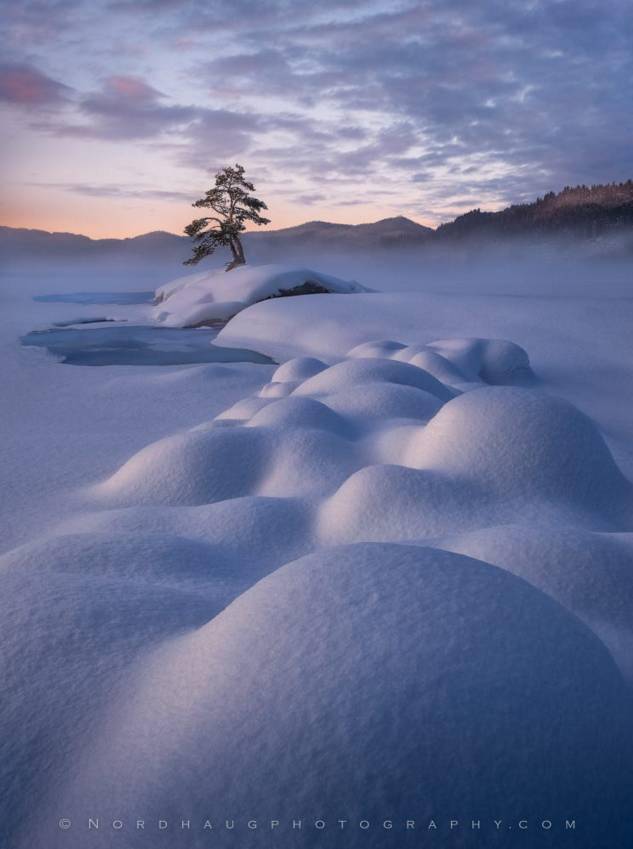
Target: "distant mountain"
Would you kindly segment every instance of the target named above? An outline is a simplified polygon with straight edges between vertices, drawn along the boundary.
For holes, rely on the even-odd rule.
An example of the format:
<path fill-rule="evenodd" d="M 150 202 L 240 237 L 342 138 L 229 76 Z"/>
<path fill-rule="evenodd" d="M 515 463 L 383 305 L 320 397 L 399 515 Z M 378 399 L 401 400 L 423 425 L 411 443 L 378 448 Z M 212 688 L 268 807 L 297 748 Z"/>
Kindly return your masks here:
<path fill-rule="evenodd" d="M 188 238 L 163 231 L 157 231 L 134 237 L 122 239 L 93 239 L 77 234 L 0 226 L 0 258 L 4 259 L 20 256 L 34 258 L 75 258 L 118 255 L 143 258 L 150 252 L 167 257 L 175 257 L 187 251 L 189 242 Z"/>
<path fill-rule="evenodd" d="M 531 203 L 514 205 L 497 212 L 485 212 L 475 209 L 433 230 L 402 216 L 388 218 L 372 223 L 352 225 L 313 221 L 285 229 L 245 233 L 246 248 L 250 258 L 260 262 L 279 259 L 283 254 L 298 252 L 409 249 L 413 250 L 452 245 L 497 242 L 510 238 L 526 237 L 544 239 L 565 236 L 586 241 L 607 236 L 633 235 L 633 180 L 617 184 L 567 187 L 558 193 L 551 192 Z M 92 260 L 98 258 L 145 262 L 150 258 L 157 263 L 179 264 L 190 254 L 190 241 L 187 237 L 161 231 L 124 239 L 95 239 L 68 233 L 50 233 L 46 231 L 0 227 L 0 259 L 14 261 L 60 258 Z M 218 256 L 216 264 L 221 264 L 223 258 Z"/>
<path fill-rule="evenodd" d="M 367 224 L 351 225 L 315 221 L 284 229 L 246 233 L 244 239 L 248 253 L 259 261 L 278 258 L 281 253 L 310 250 L 355 250 L 386 249 L 393 246 L 417 247 L 433 237 L 433 230 L 400 216 Z M 190 255 L 191 242 L 188 237 L 158 231 L 127 239 L 95 239 L 68 233 L 51 233 L 39 230 L 21 229 L 0 226 L 0 258 L 5 260 L 63 258 L 89 259 L 98 258 L 114 258 L 127 261 L 144 259 L 151 255 L 153 260 L 167 262 L 180 262 Z"/>
<path fill-rule="evenodd" d="M 331 223 L 320 221 L 312 221 L 297 226 L 275 231 L 249 233 L 249 238 L 254 244 L 261 242 L 271 247 L 295 246 L 302 247 L 325 245 L 336 248 L 353 248 L 390 247 L 404 244 L 411 245 L 421 244 L 431 239 L 434 233 L 433 229 L 419 224 L 403 216 L 392 217 L 372 223 L 353 225 Z"/>

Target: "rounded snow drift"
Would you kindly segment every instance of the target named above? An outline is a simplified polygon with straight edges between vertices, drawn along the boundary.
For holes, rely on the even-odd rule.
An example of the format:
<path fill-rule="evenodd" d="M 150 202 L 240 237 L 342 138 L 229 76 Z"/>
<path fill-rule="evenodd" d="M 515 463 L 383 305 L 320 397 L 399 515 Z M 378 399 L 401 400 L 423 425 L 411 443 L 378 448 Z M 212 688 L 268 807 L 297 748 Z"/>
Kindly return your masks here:
<path fill-rule="evenodd" d="M 442 402 L 434 395 L 427 391 L 413 387 L 391 383 L 367 383 L 344 392 L 335 393 L 325 397 L 328 407 L 342 415 L 355 418 L 358 424 L 370 422 L 381 422 L 395 418 L 406 418 L 427 421 L 441 408 Z"/>
<path fill-rule="evenodd" d="M 134 533 L 130 530 L 114 533 L 108 532 L 75 533 L 49 537 L 20 547 L 0 557 L 0 573 L 23 570 L 26 575 L 39 573 L 45 576 L 73 576 L 81 580 L 131 581 L 138 586 L 143 582 L 156 586 L 171 586 L 178 590 L 201 589 L 214 581 L 215 576 L 223 571 L 222 560 L 217 548 L 209 543 L 167 533 Z"/>
<path fill-rule="evenodd" d="M 266 397 L 257 397 L 251 396 L 240 400 L 232 406 L 215 417 L 214 421 L 218 422 L 226 420 L 233 421 L 247 421 L 255 414 L 270 403 L 270 398 Z"/>
<path fill-rule="evenodd" d="M 105 482 L 93 488 L 94 494 L 105 502 L 118 504 L 156 504 L 193 505 L 207 503 L 252 493 L 267 466 L 270 449 L 263 431 L 221 428 L 191 431 L 163 439 L 149 445 L 136 454 Z"/>
<path fill-rule="evenodd" d="M 318 525 L 319 537 L 323 544 L 375 541 L 411 541 L 472 527 L 484 508 L 486 497 L 476 487 L 465 482 L 458 484 L 433 471 L 412 469 L 397 465 L 384 464 L 366 466 L 350 476 L 320 509 Z"/>
<path fill-rule="evenodd" d="M 260 398 L 281 398 L 286 397 L 294 390 L 300 381 L 278 382 L 273 381 L 264 385 L 261 389 L 258 394 Z"/>
<path fill-rule="evenodd" d="M 257 488 L 259 495 L 286 497 L 322 496 L 331 494 L 361 463 L 362 452 L 355 444 L 337 433 L 337 429 L 291 428 L 271 431 L 271 438 L 275 443 L 268 472 L 262 479 Z"/>
<path fill-rule="evenodd" d="M 391 340 L 381 340 L 363 343 L 355 347 L 348 352 L 347 357 L 354 358 L 390 358 L 406 347 L 402 342 Z"/>
<path fill-rule="evenodd" d="M 629 703 L 624 684 L 605 648 L 584 625 L 546 596 L 510 574 L 468 558 L 435 550 L 385 544 L 366 544 L 322 551 L 283 567 L 251 588 L 206 626 L 164 646 L 135 681 L 127 705 L 107 727 L 108 735 L 90 748 L 55 807 L 74 820 L 95 809 L 134 821 L 139 810 L 148 818 L 179 821 L 184 810 L 189 818 L 214 819 L 213 844 L 223 847 L 249 842 L 249 819 L 268 829 L 271 818 L 280 822 L 274 840 L 281 848 L 340 844 L 339 819 L 347 820 L 346 849 L 385 849 L 384 820 L 393 821 L 393 846 L 404 846 L 406 820 L 416 820 L 416 833 L 425 833 L 430 819 L 481 820 L 494 836 L 493 818 L 508 823 L 553 821 L 552 831 L 538 831 L 539 846 L 558 847 L 565 844 L 564 818 L 578 818 L 573 847 L 603 849 L 628 845 L 633 836 Z M 465 829 L 450 834 L 453 846 L 471 845 L 472 834 Z M 209 835 L 193 831 L 186 836 L 191 846 L 207 846 Z M 154 846 L 173 845 L 173 836 L 154 834 Z M 301 816 L 305 826 L 298 835 L 290 824 Z M 234 830 L 223 829 L 226 814 L 236 821 Z"/>
<path fill-rule="evenodd" d="M 591 533 L 577 528 L 529 527 L 518 525 L 506 525 L 481 529 L 441 541 L 442 548 L 477 558 L 502 568 L 524 579 L 556 600 L 588 625 L 608 647 L 626 679 L 633 683 L 633 623 L 631 617 L 633 606 L 633 538 L 629 535 Z"/>
<path fill-rule="evenodd" d="M 287 361 L 279 366 L 273 374 L 271 381 L 284 383 L 288 382 L 301 381 L 313 376 L 326 369 L 327 365 L 319 359 L 311 357 L 299 357 Z"/>
<path fill-rule="evenodd" d="M 456 366 L 447 359 L 429 348 L 413 352 L 410 358 L 406 359 L 407 362 L 420 368 L 424 369 L 441 381 L 450 384 L 457 384 L 465 382 L 467 378 Z"/>
<path fill-rule="evenodd" d="M 26 849 L 37 846 L 55 849 L 57 837 L 65 837 L 55 827 L 59 814 L 39 820 L 46 832 L 35 839 L 18 834 L 25 823 L 38 824 L 32 814 L 72 771 L 71 764 L 104 714 L 109 711 L 122 680 L 137 658 L 168 638 L 204 625 L 236 595 L 215 547 L 173 536 L 83 534 L 49 538 L 16 549 L 0 558 L 0 677 L 4 683 L 1 716 L 0 758 L 2 845 Z M 79 842 L 85 846 L 85 833 L 78 835 Z"/>
<path fill-rule="evenodd" d="M 503 387 L 486 387 L 463 394 L 445 404 L 410 446 L 405 462 L 412 467 L 439 470 L 455 478 L 474 481 L 497 495 L 516 498 L 538 498 L 574 504 L 586 510 L 598 510 L 613 516 L 631 515 L 631 486 L 618 469 L 599 431 L 591 420 L 568 402 L 527 389 Z"/>
<path fill-rule="evenodd" d="M 428 347 L 434 349 L 450 361 L 471 380 L 479 378 L 490 384 L 505 384 L 524 379 L 532 376 L 528 354 L 524 349 L 515 343 L 499 339 L 471 338 L 460 339 L 456 338 L 432 341 Z"/>
<path fill-rule="evenodd" d="M 345 436 L 349 428 L 348 424 L 335 412 L 323 403 L 308 397 L 299 397 L 293 396 L 276 401 L 268 405 L 253 416 L 246 426 L 269 426 L 281 428 L 306 429 L 310 428 L 328 430 Z"/>
<path fill-rule="evenodd" d="M 453 397 L 455 393 L 424 370 L 408 364 L 386 359 L 368 358 L 360 358 L 341 361 L 304 382 L 292 393 L 298 395 L 324 395 L 354 389 L 360 384 L 376 382 L 381 383 L 390 383 L 416 387 L 432 394 L 440 400 L 445 401 Z"/>

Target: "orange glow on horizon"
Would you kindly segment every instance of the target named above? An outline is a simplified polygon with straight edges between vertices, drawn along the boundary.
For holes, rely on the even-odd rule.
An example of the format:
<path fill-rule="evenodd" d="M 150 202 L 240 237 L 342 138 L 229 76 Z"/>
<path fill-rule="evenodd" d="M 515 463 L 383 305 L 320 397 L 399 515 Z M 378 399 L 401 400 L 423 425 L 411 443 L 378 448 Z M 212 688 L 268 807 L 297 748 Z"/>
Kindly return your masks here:
<path fill-rule="evenodd" d="M 117 201 L 100 199 L 94 203 L 86 203 L 85 199 L 74 198 L 48 208 L 32 208 L 0 209 L 0 226 L 79 234 L 93 239 L 130 238 L 154 231 L 164 231 L 178 235 L 183 234 L 183 229 L 193 216 L 186 205 L 166 209 L 164 204 L 152 206 L 142 209 L 136 204 Z M 248 227 L 248 231 L 272 231 L 300 225 L 315 220 L 344 224 L 355 224 L 370 223 L 402 214 L 422 225 L 433 227 L 434 223 L 413 216 L 382 209 L 362 209 L 356 207 L 342 215 L 337 208 L 327 209 L 308 206 L 298 210 L 289 208 L 270 211 L 271 224 L 265 227 Z M 94 207 L 108 203 L 108 212 Z"/>

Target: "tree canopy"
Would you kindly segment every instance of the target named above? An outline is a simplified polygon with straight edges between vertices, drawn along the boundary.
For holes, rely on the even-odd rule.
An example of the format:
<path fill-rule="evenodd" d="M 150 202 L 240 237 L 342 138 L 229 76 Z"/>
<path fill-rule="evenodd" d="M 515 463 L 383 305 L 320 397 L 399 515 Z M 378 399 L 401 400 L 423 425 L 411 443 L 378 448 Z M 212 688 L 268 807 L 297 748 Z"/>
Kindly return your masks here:
<path fill-rule="evenodd" d="M 196 264 L 205 257 L 211 255 L 219 247 L 228 247 L 232 254 L 232 261 L 225 267 L 228 271 L 246 262 L 244 251 L 240 236 L 245 231 L 248 221 L 259 226 L 270 223 L 269 219 L 260 214 L 262 210 L 267 210 L 266 203 L 254 196 L 255 186 L 245 178 L 245 168 L 237 163 L 234 167 L 226 167 L 216 174 L 214 186 L 207 191 L 204 196 L 193 203 L 194 207 L 210 209 L 214 214 L 195 219 L 183 231 L 194 240 L 193 254 L 184 264 L 191 265 Z"/>

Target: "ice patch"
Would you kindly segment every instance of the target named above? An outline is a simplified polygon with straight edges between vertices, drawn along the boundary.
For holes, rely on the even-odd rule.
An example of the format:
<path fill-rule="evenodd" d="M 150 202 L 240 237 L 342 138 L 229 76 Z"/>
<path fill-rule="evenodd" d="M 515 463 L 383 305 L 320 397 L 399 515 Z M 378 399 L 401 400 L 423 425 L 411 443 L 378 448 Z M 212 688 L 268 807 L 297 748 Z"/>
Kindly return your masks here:
<path fill-rule="evenodd" d="M 151 290 L 132 292 L 127 291 L 113 292 L 86 292 L 62 293 L 35 295 L 32 299 L 37 302 L 81 304 L 102 304 L 123 305 L 151 303 L 154 294 Z"/>
<path fill-rule="evenodd" d="M 207 331 L 125 324 L 119 325 L 101 325 L 89 328 L 71 327 L 59 322 L 55 328 L 33 331 L 20 338 L 24 346 L 43 347 L 67 364 L 90 366 L 129 365 L 172 365 L 214 362 L 248 362 L 270 364 L 275 362 L 268 357 L 255 351 L 237 348 L 224 347 L 213 344 L 214 334 Z"/>

